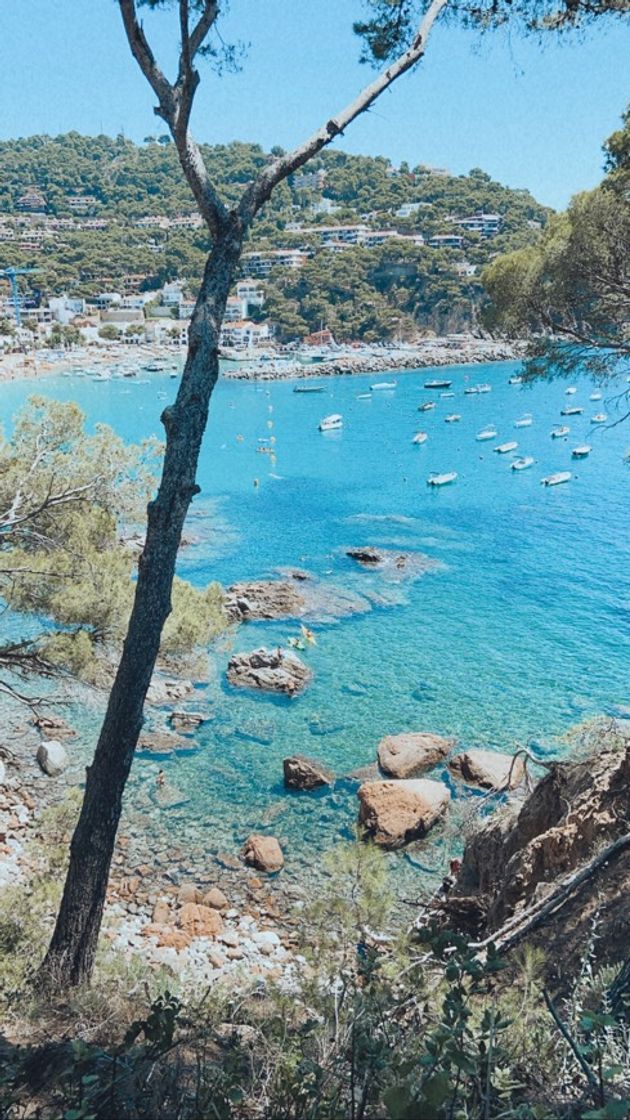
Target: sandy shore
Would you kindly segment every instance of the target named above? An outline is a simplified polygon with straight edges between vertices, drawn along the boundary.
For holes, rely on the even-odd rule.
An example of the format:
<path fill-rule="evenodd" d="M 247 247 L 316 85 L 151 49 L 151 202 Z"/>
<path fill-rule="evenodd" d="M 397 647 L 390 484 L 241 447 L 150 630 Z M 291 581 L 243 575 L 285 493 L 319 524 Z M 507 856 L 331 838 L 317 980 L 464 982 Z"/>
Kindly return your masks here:
<path fill-rule="evenodd" d="M 77 369 L 99 369 L 125 362 L 140 365 L 145 362 L 157 359 L 170 362 L 177 361 L 183 354 L 183 349 L 154 345 L 131 346 L 123 344 L 113 345 L 105 347 L 91 346 L 65 352 L 57 357 L 57 352 L 17 353 L 3 354 L 0 358 L 0 382 L 30 379 L 37 379 L 55 376 Z"/>

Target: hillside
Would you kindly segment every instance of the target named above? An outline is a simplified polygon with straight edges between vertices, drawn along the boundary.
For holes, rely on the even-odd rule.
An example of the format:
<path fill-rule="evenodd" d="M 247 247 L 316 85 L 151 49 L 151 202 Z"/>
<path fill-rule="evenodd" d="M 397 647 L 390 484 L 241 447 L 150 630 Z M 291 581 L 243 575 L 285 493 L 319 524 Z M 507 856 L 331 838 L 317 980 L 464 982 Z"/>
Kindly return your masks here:
<path fill-rule="evenodd" d="M 526 191 L 506 188 L 477 168 L 463 177 L 423 166 L 394 168 L 387 159 L 326 151 L 275 193 L 254 228 L 248 251 L 267 254 L 266 261 L 245 257 L 244 268 L 270 280 L 268 308 L 282 336 L 304 333 L 326 322 L 341 336 L 369 337 L 412 333 L 420 326 L 441 331 L 474 326 L 481 291 L 477 275 L 495 255 L 533 243 L 550 213 Z M 104 289 L 153 290 L 174 277 L 187 277 L 192 295 L 209 245 L 181 174 L 173 145 L 151 137 L 141 146 L 123 138 L 87 137 L 71 133 L 56 137 L 36 136 L 0 143 L 0 263 L 39 269 L 31 286 L 45 296 L 66 292 L 89 297 Z M 202 149 L 208 166 L 227 202 L 236 201 L 244 186 L 271 157 L 259 145 L 236 142 Z M 281 249 L 303 250 L 302 268 L 289 268 L 269 255 Z"/>

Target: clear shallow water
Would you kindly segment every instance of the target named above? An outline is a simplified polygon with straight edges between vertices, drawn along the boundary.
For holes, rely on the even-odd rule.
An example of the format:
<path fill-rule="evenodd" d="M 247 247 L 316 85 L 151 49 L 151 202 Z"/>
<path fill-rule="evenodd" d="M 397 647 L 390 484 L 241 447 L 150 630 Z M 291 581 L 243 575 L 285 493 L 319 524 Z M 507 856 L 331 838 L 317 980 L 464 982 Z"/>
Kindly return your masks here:
<path fill-rule="evenodd" d="M 582 719 L 630 700 L 628 623 L 630 619 L 628 501 L 629 467 L 622 462 L 630 441 L 627 424 L 606 431 L 589 421 L 602 407 L 615 419 L 614 405 L 588 401 L 591 383 L 576 381 L 578 393 L 568 398 L 563 382 L 526 389 L 507 385 L 516 363 L 437 371 L 453 379 L 454 399 L 421 388 L 433 371 L 400 374 L 397 390 L 357 399 L 378 376 L 323 379 L 323 394 L 294 394 L 292 382 L 267 385 L 223 381 L 216 390 L 200 468 L 202 491 L 185 534 L 195 542 L 181 553 L 179 573 L 199 584 L 273 575 L 279 566 L 301 566 L 336 585 L 387 600 L 363 614 L 314 626 L 318 645 L 301 654 L 314 668 L 314 684 L 294 701 L 236 693 L 225 686 L 222 675 L 230 649 L 282 644 L 300 628 L 290 621 L 242 626 L 216 656 L 216 672 L 206 691 L 216 716 L 197 736 L 198 751 L 164 762 L 139 758 L 130 802 L 144 806 L 159 764 L 190 802 L 172 815 L 151 813 L 158 833 L 176 832 L 193 861 L 219 849 L 233 852 L 252 829 L 268 828 L 286 842 L 290 866 L 299 871 L 340 835 L 348 835 L 357 811 L 353 785 L 340 784 L 332 793 L 287 796 L 282 786 L 282 758 L 297 751 L 319 757 L 341 775 L 373 761 L 381 735 L 406 730 L 428 730 L 457 735 L 463 744 L 513 749 L 515 742 L 531 742 L 540 754 L 559 750 L 554 738 Z M 178 386 L 166 376 L 152 375 L 149 385 L 123 381 L 102 383 L 66 378 L 2 386 L 2 417 L 8 419 L 31 391 L 79 402 L 91 421 L 104 420 L 129 441 L 160 433 L 159 414 Z M 415 582 L 361 570 L 344 555 L 346 547 L 366 544 L 426 553 L 443 565 Z M 529 471 L 511 472 L 512 455 L 498 455 L 491 448 L 508 439 L 518 440 L 518 454 L 533 454 L 537 461 Z M 425 485 L 430 471 L 459 471 L 456 484 L 436 492 Z M 320 435 L 316 423 L 334 410 L 344 414 L 344 432 Z M 575 474 L 570 484 L 548 489 L 539 484 L 543 475 L 565 468 Z M 498 439 L 478 444 L 474 435 L 488 422 L 497 425 Z M 465 397 L 464 384 L 491 381 L 492 393 Z M 594 447 L 589 460 L 571 461 L 571 448 L 587 441 Z M 275 436 L 275 462 L 257 451 L 260 439 Z M 567 440 L 551 440 L 550 429 L 561 421 L 572 428 Z M 560 418 L 560 409 L 569 403 L 585 406 L 584 416 Z M 513 421 L 527 411 L 534 415 L 532 427 L 514 430 Z M 412 446 L 411 437 L 418 428 L 430 433 L 426 445 Z M 417 413 L 417 405 L 428 398 L 437 402 L 434 412 Z M 461 422 L 447 425 L 444 415 L 461 412 Z"/>

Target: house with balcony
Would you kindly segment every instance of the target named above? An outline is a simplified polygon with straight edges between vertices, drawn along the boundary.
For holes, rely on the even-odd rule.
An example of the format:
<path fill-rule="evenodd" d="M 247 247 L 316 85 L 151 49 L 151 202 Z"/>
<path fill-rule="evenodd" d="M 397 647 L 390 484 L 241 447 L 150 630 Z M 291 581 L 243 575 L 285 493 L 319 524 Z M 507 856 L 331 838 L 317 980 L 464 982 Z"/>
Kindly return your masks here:
<path fill-rule="evenodd" d="M 220 346 L 244 348 L 254 348 L 268 342 L 271 336 L 271 329 L 268 323 L 255 323 L 250 320 L 238 320 L 231 322 L 225 322 L 221 328 L 220 339 Z"/>

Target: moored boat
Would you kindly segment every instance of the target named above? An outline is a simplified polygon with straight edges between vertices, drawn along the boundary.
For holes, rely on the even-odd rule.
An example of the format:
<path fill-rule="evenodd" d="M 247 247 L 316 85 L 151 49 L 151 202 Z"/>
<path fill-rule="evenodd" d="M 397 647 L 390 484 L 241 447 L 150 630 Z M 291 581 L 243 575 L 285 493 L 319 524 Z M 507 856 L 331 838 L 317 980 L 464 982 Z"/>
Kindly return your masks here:
<path fill-rule="evenodd" d="M 445 417 L 445 422 L 450 423 L 457 422 L 461 420 L 461 414 L 450 414 Z"/>
<path fill-rule="evenodd" d="M 518 441 L 509 441 L 495 447 L 493 450 L 497 453 L 502 454 L 508 453 L 515 450 L 518 446 Z"/>
<path fill-rule="evenodd" d="M 419 431 L 412 437 L 412 443 L 417 444 L 422 444 L 426 442 L 428 438 L 428 433 L 423 431 Z"/>
<path fill-rule="evenodd" d="M 521 376 L 516 375 L 508 378 L 508 385 L 519 385 L 522 383 L 523 379 Z"/>
<path fill-rule="evenodd" d="M 565 393 L 568 395 L 572 395 L 576 393 L 577 391 L 576 387 L 571 387 L 566 388 Z"/>
<path fill-rule="evenodd" d="M 330 414 L 330 415 L 322 419 L 319 424 L 319 431 L 322 432 L 341 429 L 343 425 L 343 418 L 341 414 Z"/>
<path fill-rule="evenodd" d="M 582 445 L 577 447 L 572 450 L 572 457 L 575 459 L 582 459 L 588 457 L 592 448 L 588 445 Z"/>
<path fill-rule="evenodd" d="M 435 402 L 426 402 L 418 407 L 418 411 L 425 412 L 433 409 L 436 407 Z"/>
<path fill-rule="evenodd" d="M 514 422 L 514 428 L 522 428 L 526 427 L 531 426 L 533 421 L 531 414 L 525 414 Z"/>
<path fill-rule="evenodd" d="M 561 410 L 561 415 L 564 416 L 578 415 L 584 413 L 584 408 L 579 406 L 569 406 Z"/>
<path fill-rule="evenodd" d="M 519 471 L 527 469 L 533 465 L 535 461 L 534 456 L 521 456 L 514 460 L 511 465 L 511 469 L 514 470 Z"/>
<path fill-rule="evenodd" d="M 397 382 L 395 379 L 394 381 L 373 383 L 370 387 L 371 391 L 387 390 L 391 390 L 397 388 Z"/>
<path fill-rule="evenodd" d="M 492 426 L 488 426 L 477 433 L 476 438 L 477 441 L 484 441 L 496 438 L 498 433 L 496 427 Z"/>
<path fill-rule="evenodd" d="M 434 487 L 439 487 L 450 484 L 456 480 L 458 476 L 457 472 L 447 472 L 449 473 L 435 474 L 431 475 L 427 480 L 427 485 Z"/>
<path fill-rule="evenodd" d="M 598 424 L 605 423 L 607 420 L 607 415 L 603 413 L 597 413 L 591 417 L 591 423 Z"/>
<path fill-rule="evenodd" d="M 556 439 L 565 437 L 570 433 L 570 429 L 567 425 L 562 426 L 562 425 L 553 428 L 551 432 L 551 437 Z"/>
<path fill-rule="evenodd" d="M 315 385 L 316 386 L 304 385 L 296 385 L 293 389 L 293 393 L 318 393 L 323 391 L 323 386 Z"/>
<path fill-rule="evenodd" d="M 541 483 L 546 486 L 553 486 L 567 482 L 573 478 L 571 471 L 565 471 L 563 472 L 557 472 L 546 477 L 541 480 Z"/>
<path fill-rule="evenodd" d="M 424 389 L 449 389 L 452 384 L 452 380 L 440 379 L 435 379 L 424 382 Z"/>
<path fill-rule="evenodd" d="M 592 394 L 591 392 L 589 399 L 592 401 L 597 401 L 602 399 L 602 392 L 598 390 L 595 390 Z"/>

